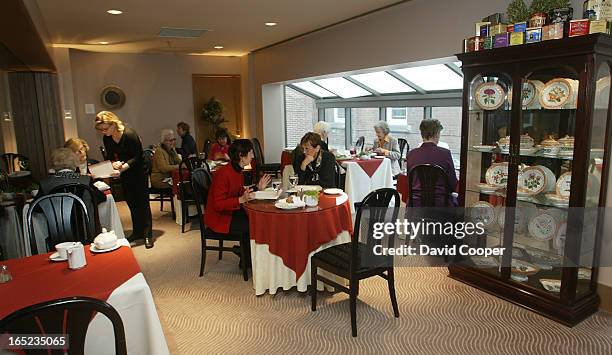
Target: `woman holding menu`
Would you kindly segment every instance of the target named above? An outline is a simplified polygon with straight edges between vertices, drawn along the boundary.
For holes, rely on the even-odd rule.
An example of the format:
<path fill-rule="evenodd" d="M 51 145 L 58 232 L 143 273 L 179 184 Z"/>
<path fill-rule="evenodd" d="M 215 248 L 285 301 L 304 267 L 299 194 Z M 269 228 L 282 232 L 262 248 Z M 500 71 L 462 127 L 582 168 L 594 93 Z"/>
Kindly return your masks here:
<path fill-rule="evenodd" d="M 148 178 L 145 169 L 142 145 L 139 137 L 133 129 L 124 126 L 123 122 L 113 113 L 108 111 L 101 111 L 95 117 L 95 128 L 104 135 L 103 140 L 107 155 L 112 162 L 113 168 L 119 171 L 122 189 L 131 214 L 133 226 L 133 234 L 126 239 L 131 240 L 144 238 L 146 248 L 152 248 L 154 244 L 152 237 L 152 220 L 148 192 Z"/>

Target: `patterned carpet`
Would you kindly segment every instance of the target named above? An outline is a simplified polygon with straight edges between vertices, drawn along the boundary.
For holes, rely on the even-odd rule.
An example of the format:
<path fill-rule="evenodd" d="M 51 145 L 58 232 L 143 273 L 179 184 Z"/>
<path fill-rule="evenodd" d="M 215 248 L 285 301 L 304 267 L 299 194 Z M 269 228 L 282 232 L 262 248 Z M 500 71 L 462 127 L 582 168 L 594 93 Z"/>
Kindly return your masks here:
<path fill-rule="evenodd" d="M 256 298 L 251 282 L 243 282 L 234 254 L 224 253 L 223 261 L 217 261 L 216 255 L 210 254 L 204 277 L 199 278 L 199 232 L 195 223 L 193 231 L 181 234 L 180 229 L 165 212 L 159 212 L 159 204 L 153 203 L 156 247 L 147 251 L 141 244 L 133 249 L 153 293 L 168 343 L 172 354 L 322 353 L 387 354 L 612 354 L 612 315 L 600 312 L 573 328 L 569 328 L 468 286 L 448 278 L 446 268 L 396 268 L 396 286 L 401 318 L 394 318 L 386 284 L 383 279 L 372 278 L 362 283 L 357 308 L 358 338 L 351 338 L 348 296 L 344 294 L 320 293 L 317 312 L 310 312 L 310 298 L 296 291 L 280 292 L 275 296 L 265 295 Z M 119 203 L 124 227 L 129 230 L 129 213 L 125 204 Z"/>

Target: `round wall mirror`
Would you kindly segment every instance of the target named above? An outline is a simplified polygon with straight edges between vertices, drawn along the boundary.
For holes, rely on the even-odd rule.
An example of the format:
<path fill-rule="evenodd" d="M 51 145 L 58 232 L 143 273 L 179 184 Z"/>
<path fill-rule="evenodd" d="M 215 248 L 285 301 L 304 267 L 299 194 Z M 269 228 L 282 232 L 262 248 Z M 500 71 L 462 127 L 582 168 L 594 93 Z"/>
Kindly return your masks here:
<path fill-rule="evenodd" d="M 101 97 L 101 102 L 104 107 L 108 109 L 116 109 L 121 108 L 124 104 L 126 99 L 124 93 L 122 89 L 116 86 L 107 86 L 102 90 Z"/>

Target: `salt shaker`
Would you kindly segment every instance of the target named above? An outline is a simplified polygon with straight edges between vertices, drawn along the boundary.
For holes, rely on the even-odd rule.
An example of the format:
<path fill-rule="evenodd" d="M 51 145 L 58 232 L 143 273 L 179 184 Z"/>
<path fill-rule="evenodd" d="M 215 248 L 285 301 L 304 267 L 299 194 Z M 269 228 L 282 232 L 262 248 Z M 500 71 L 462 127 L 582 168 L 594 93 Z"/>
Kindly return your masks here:
<path fill-rule="evenodd" d="M 12 276 L 8 270 L 8 267 L 5 265 L 1 265 L 0 268 L 0 283 L 4 283 L 8 282 L 12 280 Z"/>

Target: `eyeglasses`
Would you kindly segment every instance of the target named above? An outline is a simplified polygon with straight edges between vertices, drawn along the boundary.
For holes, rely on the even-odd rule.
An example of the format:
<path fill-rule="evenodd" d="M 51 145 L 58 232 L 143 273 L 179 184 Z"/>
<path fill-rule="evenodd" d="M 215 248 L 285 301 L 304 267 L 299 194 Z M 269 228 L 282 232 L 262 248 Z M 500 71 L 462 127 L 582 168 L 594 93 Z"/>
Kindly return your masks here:
<path fill-rule="evenodd" d="M 170 138 L 172 139 L 165 139 L 165 141 L 170 142 L 174 142 L 178 139 L 174 138 Z"/>
<path fill-rule="evenodd" d="M 109 130 L 112 126 L 110 125 L 106 125 L 108 126 L 103 127 L 100 125 L 96 127 L 96 131 L 97 130 L 101 132 L 105 132 Z"/>

